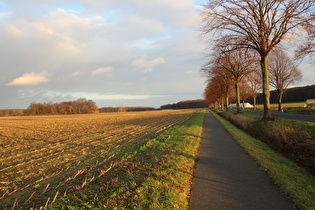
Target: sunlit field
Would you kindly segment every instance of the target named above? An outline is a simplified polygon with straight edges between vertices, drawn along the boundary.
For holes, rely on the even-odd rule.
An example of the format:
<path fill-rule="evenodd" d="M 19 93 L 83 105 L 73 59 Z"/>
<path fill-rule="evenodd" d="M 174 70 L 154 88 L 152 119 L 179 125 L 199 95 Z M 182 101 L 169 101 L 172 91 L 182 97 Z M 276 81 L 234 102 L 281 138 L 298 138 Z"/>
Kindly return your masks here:
<path fill-rule="evenodd" d="M 170 110 L 167 111 L 133 112 L 121 113 L 112 113 L 81 115 L 43 116 L 9 117 L 0 118 L 0 206 L 8 204 L 15 206 L 24 204 L 25 205 L 36 206 L 36 201 L 44 198 L 46 203 L 52 203 L 60 194 L 65 195 L 80 189 L 92 182 L 98 177 L 104 176 L 107 172 L 121 162 L 127 160 L 128 156 L 120 154 L 134 145 L 142 145 L 155 135 L 174 125 L 178 124 L 195 115 L 196 110 Z M 85 176 L 86 172 L 93 170 L 93 176 Z"/>

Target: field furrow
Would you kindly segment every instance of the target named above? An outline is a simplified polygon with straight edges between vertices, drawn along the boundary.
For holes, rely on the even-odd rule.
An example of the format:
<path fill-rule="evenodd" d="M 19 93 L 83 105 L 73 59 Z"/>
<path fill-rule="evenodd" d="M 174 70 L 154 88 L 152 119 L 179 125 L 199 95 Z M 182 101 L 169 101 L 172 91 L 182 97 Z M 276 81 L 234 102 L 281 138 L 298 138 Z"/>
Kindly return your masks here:
<path fill-rule="evenodd" d="M 0 118 L 0 144 L 1 148 L 0 153 L 0 201 L 13 199 L 15 194 L 26 191 L 28 197 L 32 195 L 32 190 L 26 190 L 33 188 L 34 190 L 48 184 L 50 190 L 62 188 L 71 180 L 73 186 L 68 189 L 75 189 L 75 180 L 88 170 L 94 169 L 93 176 L 87 178 L 81 186 L 85 185 L 94 176 L 102 176 L 107 173 L 103 168 L 108 165 L 110 160 L 115 165 L 128 160 L 115 159 L 115 157 L 121 156 L 124 150 L 132 145 L 139 145 L 143 144 L 160 132 L 172 126 L 182 122 L 194 114 L 197 110 L 183 110 L 179 111 L 159 111 L 132 113 L 126 113 L 83 115 L 57 116 L 21 117 L 14 117 Z"/>

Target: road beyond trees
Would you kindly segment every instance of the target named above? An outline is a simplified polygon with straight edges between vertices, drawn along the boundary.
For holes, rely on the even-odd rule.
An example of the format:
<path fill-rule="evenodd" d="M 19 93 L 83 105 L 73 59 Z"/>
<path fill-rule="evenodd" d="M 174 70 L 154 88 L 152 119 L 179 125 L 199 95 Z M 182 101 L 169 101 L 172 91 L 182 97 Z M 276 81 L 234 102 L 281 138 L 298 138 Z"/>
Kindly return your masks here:
<path fill-rule="evenodd" d="M 297 120 L 308 122 L 314 122 L 315 124 L 315 115 L 301 114 L 281 113 L 283 112 L 272 112 L 272 115 L 276 117 L 288 119 Z M 247 110 L 243 110 L 243 112 L 254 114 L 260 115 L 263 116 L 263 112 L 261 111 Z"/>
<path fill-rule="evenodd" d="M 295 209 L 292 203 L 273 185 L 265 172 L 261 171 L 255 161 L 245 153 L 232 137 L 218 121 L 213 115 L 207 112 L 205 117 L 201 143 L 198 155 L 199 159 L 197 163 L 193 180 L 190 202 L 190 210 L 215 209 L 240 209 L 244 210 L 247 209 L 264 210 L 269 209 L 286 210 Z"/>

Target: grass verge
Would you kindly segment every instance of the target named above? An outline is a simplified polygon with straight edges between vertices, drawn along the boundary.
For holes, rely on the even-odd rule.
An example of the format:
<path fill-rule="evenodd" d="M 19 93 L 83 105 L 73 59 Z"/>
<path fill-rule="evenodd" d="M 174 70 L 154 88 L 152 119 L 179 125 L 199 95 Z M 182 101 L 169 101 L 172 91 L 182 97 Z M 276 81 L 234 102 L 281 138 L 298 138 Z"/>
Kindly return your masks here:
<path fill-rule="evenodd" d="M 313 176 L 304 169 L 299 167 L 298 165 L 284 157 L 280 155 L 270 148 L 264 143 L 248 135 L 244 132 L 226 120 L 222 118 L 216 114 L 214 114 L 215 116 L 235 139 L 244 149 L 249 155 L 253 157 L 260 166 L 263 171 L 267 172 L 270 177 L 276 186 L 290 198 L 299 209 L 303 209 L 310 210 L 315 209 L 315 177 Z"/>
<path fill-rule="evenodd" d="M 304 102 L 298 102 L 296 103 L 282 103 L 282 107 L 287 108 L 303 108 L 305 104 Z M 273 109 L 277 109 L 278 107 L 278 103 L 273 103 L 275 104 L 270 104 L 270 107 Z M 263 109 L 263 104 L 259 104 L 255 106 L 257 106 L 257 108 Z"/>
<path fill-rule="evenodd" d="M 304 101 L 299 103 L 282 103 L 283 111 L 287 113 L 302 114 L 308 114 L 315 115 L 315 110 L 314 110 L 307 108 L 304 107 L 305 105 Z M 271 104 L 270 107 L 273 111 L 277 111 L 278 109 L 278 104 Z M 261 104 L 257 105 L 256 106 L 257 110 L 263 110 L 263 105 Z M 252 110 L 252 108 L 248 108 L 251 110 Z"/>
<path fill-rule="evenodd" d="M 260 116 L 254 114 L 244 113 L 227 112 L 223 112 L 219 114 L 227 119 L 235 125 L 243 130 L 247 133 L 265 143 L 274 150 L 278 152 L 307 169 L 310 172 L 315 176 L 315 123 L 293 120 L 278 118 L 272 121 L 262 121 Z"/>
<path fill-rule="evenodd" d="M 84 186 L 80 185 L 77 189 L 70 193 L 63 192 L 52 198 L 53 202 L 45 206 L 45 209 L 142 209 L 188 209 L 188 201 L 196 156 L 200 142 L 204 112 L 200 112 L 183 123 L 170 128 L 156 136 L 152 136 L 145 144 L 134 145 L 123 153 L 108 172 L 104 167 L 104 174 L 90 178 L 82 177 Z"/>
<path fill-rule="evenodd" d="M 313 109 L 305 108 L 297 109 L 291 108 L 287 108 L 289 109 L 284 109 L 284 112 L 288 113 L 299 114 L 306 114 L 315 115 L 315 110 Z"/>

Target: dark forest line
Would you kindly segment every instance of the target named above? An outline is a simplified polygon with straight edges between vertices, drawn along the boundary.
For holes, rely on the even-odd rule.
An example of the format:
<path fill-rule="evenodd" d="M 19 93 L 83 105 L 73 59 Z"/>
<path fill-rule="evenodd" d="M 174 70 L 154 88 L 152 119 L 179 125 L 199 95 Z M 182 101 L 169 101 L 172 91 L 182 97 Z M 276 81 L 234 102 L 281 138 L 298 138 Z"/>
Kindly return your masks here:
<path fill-rule="evenodd" d="M 315 99 L 315 85 L 311 85 L 309 86 L 298 87 L 290 88 L 286 89 L 286 90 L 283 95 L 283 98 L 282 103 L 287 103 L 304 102 L 308 99 Z M 272 90 L 274 91 L 270 91 L 270 103 L 273 104 L 278 103 L 278 95 L 276 90 Z M 257 104 L 263 104 L 263 97 L 262 93 L 258 95 L 257 96 Z M 251 97 L 246 100 L 246 101 L 252 104 L 253 104 L 253 98 Z"/>

